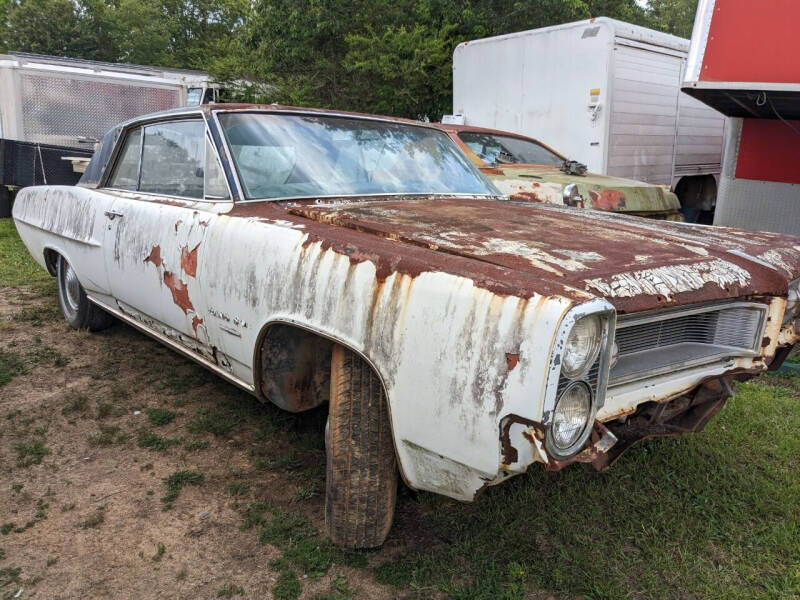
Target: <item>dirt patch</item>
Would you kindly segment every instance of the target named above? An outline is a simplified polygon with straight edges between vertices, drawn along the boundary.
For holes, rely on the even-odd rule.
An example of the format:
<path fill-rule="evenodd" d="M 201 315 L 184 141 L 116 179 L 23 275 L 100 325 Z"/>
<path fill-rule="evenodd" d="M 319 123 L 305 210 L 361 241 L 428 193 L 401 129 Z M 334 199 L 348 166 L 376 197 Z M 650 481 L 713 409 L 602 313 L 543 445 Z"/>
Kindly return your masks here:
<path fill-rule="evenodd" d="M 7 568 L 0 597 L 22 590 L 20 598 L 217 598 L 268 598 L 281 573 L 281 559 L 294 542 L 262 543 L 257 526 L 247 529 L 244 520 L 249 506 L 260 506 L 272 520 L 289 515 L 319 531 L 323 530 L 324 451 L 322 439 L 324 411 L 294 417 L 263 405 L 132 329 L 119 323 L 105 333 L 91 334 L 71 330 L 59 316 L 56 297 L 31 288 L 0 288 L 0 350 L 17 365 L 0 391 L 0 569 Z M 351 567 L 335 557 L 310 576 L 294 563 L 290 567 L 302 587 L 300 598 L 325 597 L 357 598 L 395 598 L 397 590 L 376 583 L 369 569 Z M 414 502 L 410 499 L 399 507 L 398 523 L 414 521 Z M 388 558 L 408 537 L 401 534 L 379 554 Z M 165 502 L 172 481 L 182 481 L 173 502 Z M 362 559 L 371 563 L 378 555 L 370 554 Z"/>

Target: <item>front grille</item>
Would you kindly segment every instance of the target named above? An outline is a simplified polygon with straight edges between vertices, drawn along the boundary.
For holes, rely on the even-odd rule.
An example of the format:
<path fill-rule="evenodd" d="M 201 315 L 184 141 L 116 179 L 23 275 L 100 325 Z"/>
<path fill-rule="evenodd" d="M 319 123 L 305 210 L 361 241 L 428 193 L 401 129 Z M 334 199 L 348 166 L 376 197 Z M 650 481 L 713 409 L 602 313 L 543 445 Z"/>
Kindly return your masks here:
<path fill-rule="evenodd" d="M 758 352 L 766 311 L 766 305 L 739 302 L 688 309 L 671 310 L 619 318 L 615 338 L 618 349 L 618 359 L 610 373 L 610 385 L 617 384 L 728 357 L 753 355 Z"/>

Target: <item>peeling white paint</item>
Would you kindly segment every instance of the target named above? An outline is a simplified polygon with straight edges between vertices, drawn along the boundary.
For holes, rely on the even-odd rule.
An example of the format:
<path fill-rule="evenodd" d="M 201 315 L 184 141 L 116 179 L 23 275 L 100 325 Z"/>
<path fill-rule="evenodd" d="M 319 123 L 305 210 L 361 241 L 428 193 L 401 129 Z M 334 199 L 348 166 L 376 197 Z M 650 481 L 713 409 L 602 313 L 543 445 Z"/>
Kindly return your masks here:
<path fill-rule="evenodd" d="M 766 262 L 774 266 L 782 269 L 791 275 L 793 272 L 793 267 L 787 260 L 796 264 L 800 257 L 800 252 L 792 248 L 779 248 L 777 249 L 771 249 L 757 256 L 757 258 Z"/>
<path fill-rule="evenodd" d="M 666 266 L 625 273 L 616 274 L 607 278 L 598 278 L 585 280 L 587 290 L 593 289 L 608 297 L 631 297 L 643 294 L 660 295 L 669 300 L 676 293 L 698 290 L 710 283 L 722 287 L 733 284 L 743 286 L 750 283 L 750 274 L 739 266 L 720 259 L 697 263 Z"/>

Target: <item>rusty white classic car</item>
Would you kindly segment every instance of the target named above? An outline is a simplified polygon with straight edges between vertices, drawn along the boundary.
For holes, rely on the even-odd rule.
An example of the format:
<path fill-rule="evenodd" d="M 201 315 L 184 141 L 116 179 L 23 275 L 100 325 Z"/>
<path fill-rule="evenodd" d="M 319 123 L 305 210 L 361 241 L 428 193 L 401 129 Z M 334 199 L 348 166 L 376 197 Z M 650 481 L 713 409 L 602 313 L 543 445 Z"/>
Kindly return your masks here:
<path fill-rule="evenodd" d="M 61 308 L 71 327 L 99 330 L 119 318 L 258 397 L 295 412 L 328 403 L 326 528 L 334 543 L 358 548 L 382 544 L 393 521 L 398 473 L 408 486 L 465 501 L 537 463 L 552 471 L 580 461 L 604 470 L 639 439 L 700 431 L 733 392 L 731 382 L 779 365 L 796 342 L 800 239 L 788 236 L 670 223 L 514 200 L 501 196 L 444 132 L 424 124 L 387 118 L 275 106 L 215 105 L 151 115 L 125 123 L 107 134 L 78 187 L 37 186 L 21 191 L 12 211 L 19 233 L 33 256 L 57 279 Z"/>

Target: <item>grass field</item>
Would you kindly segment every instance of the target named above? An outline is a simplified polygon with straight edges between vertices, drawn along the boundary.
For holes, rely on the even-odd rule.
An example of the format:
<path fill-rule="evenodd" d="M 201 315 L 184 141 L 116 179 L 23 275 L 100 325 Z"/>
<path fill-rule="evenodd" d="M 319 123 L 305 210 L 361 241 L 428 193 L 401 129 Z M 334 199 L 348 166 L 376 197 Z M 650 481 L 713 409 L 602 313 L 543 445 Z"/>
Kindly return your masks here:
<path fill-rule="evenodd" d="M 474 504 L 463 504 L 430 494 L 401 489 L 395 526 L 385 547 L 373 552 L 342 552 L 321 537 L 324 484 L 324 408 L 296 417 L 259 403 L 123 325 L 96 336 L 69 330 L 58 316 L 51 279 L 27 256 L 9 219 L 0 221 L 0 331 L 0 569 L 0 598 L 10 597 L 20 588 L 45 598 L 69 579 L 90 580 L 88 572 L 110 568 L 102 554 L 114 555 L 119 579 L 107 589 L 109 595 L 145 597 L 252 597 L 342 599 L 353 598 L 562 599 L 797 599 L 800 591 L 800 378 L 771 375 L 738 386 L 738 393 L 701 435 L 645 442 L 624 456 L 613 470 L 601 475 L 579 465 L 554 474 L 538 469 L 484 493 Z M 127 493 L 84 503 L 74 486 L 64 482 L 102 478 L 111 489 L 126 487 Z M 58 536 L 90 541 L 98 551 L 89 558 L 72 556 L 71 544 L 49 545 Z M 203 509 L 219 524 L 199 538 L 186 537 Z M 35 400 L 49 381 L 64 382 L 46 403 Z M 155 582 L 143 592 L 134 586 L 141 580 Z M 207 545 L 197 557 L 195 553 L 194 538 Z M 118 555 L 128 542 L 133 560 Z M 95 589 L 87 584 L 78 590 L 87 598 Z M 153 539 L 145 548 L 137 538 Z M 243 559 L 236 549 L 250 548 Z"/>

